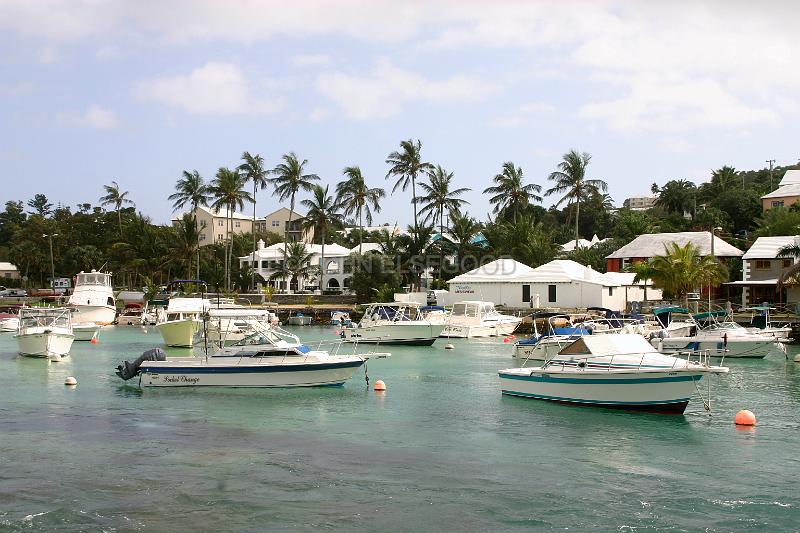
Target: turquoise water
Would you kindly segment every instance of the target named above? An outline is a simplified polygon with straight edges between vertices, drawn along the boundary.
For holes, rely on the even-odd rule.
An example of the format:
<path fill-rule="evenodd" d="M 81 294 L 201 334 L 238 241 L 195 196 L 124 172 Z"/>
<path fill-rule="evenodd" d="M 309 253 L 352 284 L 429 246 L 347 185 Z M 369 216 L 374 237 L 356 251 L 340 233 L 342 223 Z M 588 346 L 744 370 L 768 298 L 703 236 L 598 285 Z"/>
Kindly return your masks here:
<path fill-rule="evenodd" d="M 0 338 L 0 530 L 139 530 L 143 531 L 325 529 L 408 531 L 443 530 L 451 531 L 556 529 L 797 530 L 800 520 L 797 480 L 800 473 L 800 365 L 782 360 L 728 361 L 732 374 L 713 380 L 714 413 L 709 418 L 699 400 L 693 400 L 683 417 L 574 407 L 500 396 L 496 371 L 510 365 L 510 346 L 499 340 L 455 340 L 456 350 L 446 351 L 442 341 L 429 348 L 394 347 L 392 358 L 369 362 L 370 379 L 384 379 L 389 390 L 381 395 L 367 389 L 362 371 L 342 388 L 270 390 L 241 389 L 143 390 L 124 384 L 112 373 L 115 365 L 161 343 L 158 332 L 119 327 L 103 329 L 99 344 L 75 343 L 71 356 L 60 363 L 17 357 L 10 333 Z M 739 408 L 750 408 L 760 417 L 757 428 L 736 430 L 731 419 Z M 297 328 L 303 339 L 335 339 L 331 329 Z M 78 387 L 64 387 L 65 376 L 76 376 Z"/>

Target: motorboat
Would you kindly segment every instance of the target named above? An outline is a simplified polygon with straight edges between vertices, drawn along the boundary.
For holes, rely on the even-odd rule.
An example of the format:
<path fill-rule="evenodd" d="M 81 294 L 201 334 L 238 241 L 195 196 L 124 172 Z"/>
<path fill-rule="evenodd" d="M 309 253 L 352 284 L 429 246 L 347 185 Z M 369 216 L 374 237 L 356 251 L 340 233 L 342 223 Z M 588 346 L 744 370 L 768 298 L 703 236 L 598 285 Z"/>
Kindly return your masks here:
<path fill-rule="evenodd" d="M 33 357 L 46 357 L 56 361 L 69 354 L 74 338 L 70 308 L 24 307 L 20 309 L 18 330 L 14 336 L 17 342 L 18 350 L 21 355 Z"/>
<path fill-rule="evenodd" d="M 261 323 L 272 324 L 274 314 L 270 311 L 265 309 L 239 308 L 213 308 L 209 310 L 207 323 L 205 329 L 209 342 L 218 346 L 228 346 L 237 343 L 254 332 L 254 323 Z"/>
<path fill-rule="evenodd" d="M 203 316 L 210 308 L 210 303 L 208 299 L 200 297 L 174 297 L 169 300 L 168 306 L 160 321 L 155 325 L 161 334 L 165 344 L 171 347 L 192 347 L 195 343 L 195 339 L 203 325 Z"/>
<path fill-rule="evenodd" d="M 75 276 L 75 285 L 73 293 L 69 296 L 68 307 L 73 308 L 73 318 L 76 323 L 82 323 L 91 322 L 103 325 L 109 325 L 114 322 L 116 315 L 116 304 L 111 283 L 112 273 L 93 271 L 86 273 L 82 271 Z"/>
<path fill-rule="evenodd" d="M 343 326 L 347 327 L 352 325 L 352 321 L 348 312 L 344 311 L 331 311 L 331 317 L 330 324 L 334 326 Z"/>
<path fill-rule="evenodd" d="M 207 356 L 166 358 L 160 349 L 152 350 L 133 362 L 125 362 L 117 367 L 117 375 L 126 380 L 139 376 L 139 386 L 146 387 L 224 386 L 229 387 L 301 387 L 343 385 L 370 358 L 388 357 L 387 353 L 351 354 L 332 354 L 328 351 L 319 349 L 315 350 L 300 342 L 298 338 L 290 333 L 265 323 L 258 323 L 253 333 L 232 346 L 221 349 Z"/>
<path fill-rule="evenodd" d="M 356 327 L 343 328 L 341 335 L 346 342 L 397 345 L 412 345 L 429 346 L 433 344 L 440 335 L 444 328 L 444 324 L 435 324 L 425 318 L 421 309 L 423 305 L 413 302 L 395 302 L 391 303 L 375 303 L 368 305 L 362 318 Z"/>
<path fill-rule="evenodd" d="M 586 405 L 622 409 L 672 413 L 683 413 L 692 395 L 699 391 L 699 381 L 704 375 L 728 373 L 728 368 L 710 365 L 707 356 L 700 354 L 688 355 L 683 359 L 660 353 L 639 334 L 615 334 L 582 336 L 563 348 L 557 356 L 536 367 L 512 368 L 498 371 L 502 394 L 576 405 Z"/>
<path fill-rule="evenodd" d="M 706 351 L 716 356 L 722 356 L 730 358 L 763 358 L 774 354 L 785 358 L 787 353 L 785 344 L 775 337 L 767 336 L 752 332 L 730 320 L 717 320 L 728 316 L 726 311 L 712 311 L 689 315 L 695 326 L 690 336 L 677 336 L 666 330 L 651 337 L 651 344 L 661 352 L 670 353 L 689 351 Z"/>
<path fill-rule="evenodd" d="M 150 299 L 145 305 L 142 311 L 140 326 L 154 326 L 164 319 L 169 302 L 169 299 Z"/>
<path fill-rule="evenodd" d="M 454 303 L 449 318 L 441 334 L 442 337 L 453 337 L 466 338 L 504 336 L 511 335 L 523 320 L 519 317 L 499 313 L 492 302 L 480 301 L 463 301 Z"/>
<path fill-rule="evenodd" d="M 300 326 L 310 326 L 312 323 L 312 316 L 303 314 L 302 312 L 297 312 L 291 315 L 287 319 L 287 325 Z"/>
<path fill-rule="evenodd" d="M 447 325 L 450 320 L 450 312 L 445 307 L 436 305 L 429 305 L 431 304 L 420 307 L 420 309 L 423 319 L 433 324 Z"/>
<path fill-rule="evenodd" d="M 18 304 L 19 305 L 9 305 L 0 307 L 0 332 L 16 332 L 19 326 L 19 313 L 22 306 Z"/>
<path fill-rule="evenodd" d="M 779 326 L 774 324 L 771 320 L 771 313 L 775 308 L 764 305 L 762 306 L 753 306 L 741 309 L 744 311 L 749 311 L 753 313 L 751 318 L 750 327 L 745 328 L 750 332 L 770 337 L 774 337 L 784 342 L 791 342 L 792 327 L 788 326 Z"/>
<path fill-rule="evenodd" d="M 138 303 L 128 303 L 117 318 L 117 325 L 122 326 L 142 326 L 142 319 L 144 310 L 142 305 Z"/>
<path fill-rule="evenodd" d="M 100 324 L 92 323 L 73 323 L 73 332 L 75 341 L 91 341 L 97 339 L 102 326 Z"/>

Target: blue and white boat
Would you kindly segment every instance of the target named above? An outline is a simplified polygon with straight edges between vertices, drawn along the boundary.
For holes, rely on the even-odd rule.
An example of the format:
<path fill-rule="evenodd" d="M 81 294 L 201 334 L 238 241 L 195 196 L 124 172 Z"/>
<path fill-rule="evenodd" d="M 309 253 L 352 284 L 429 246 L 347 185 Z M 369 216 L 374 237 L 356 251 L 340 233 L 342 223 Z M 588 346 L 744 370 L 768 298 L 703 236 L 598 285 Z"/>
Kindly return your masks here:
<path fill-rule="evenodd" d="M 221 386 L 226 387 L 303 387 L 341 385 L 350 378 L 370 358 L 388 357 L 387 353 L 378 353 L 337 355 L 324 350 L 314 350 L 299 341 L 297 337 L 281 329 L 261 323 L 254 323 L 255 332 L 234 345 L 220 350 L 207 356 L 167 358 L 163 356 L 163 352 L 148 354 L 131 363 L 125 362 L 117 367 L 117 374 L 125 380 L 138 376 L 140 387 L 152 387 Z"/>
<path fill-rule="evenodd" d="M 692 395 L 699 391 L 698 383 L 704 375 L 728 373 L 728 367 L 710 366 L 706 357 L 702 355 L 688 356 L 684 359 L 659 353 L 640 334 L 620 334 L 610 335 L 591 335 L 578 338 L 541 366 L 505 369 L 499 371 L 502 394 L 579 405 L 589 405 L 614 408 L 660 412 L 683 413 Z"/>

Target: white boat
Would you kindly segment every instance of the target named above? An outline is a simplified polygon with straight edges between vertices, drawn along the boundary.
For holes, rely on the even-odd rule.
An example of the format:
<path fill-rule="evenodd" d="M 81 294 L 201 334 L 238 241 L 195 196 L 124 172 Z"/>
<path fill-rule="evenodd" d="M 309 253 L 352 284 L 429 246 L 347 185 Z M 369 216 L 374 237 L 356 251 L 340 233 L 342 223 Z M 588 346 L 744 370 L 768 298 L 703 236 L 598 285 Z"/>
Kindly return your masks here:
<path fill-rule="evenodd" d="M 660 412 L 683 413 L 692 395 L 699 391 L 698 382 L 705 374 L 721 374 L 729 372 L 726 367 L 710 366 L 704 355 L 683 359 L 659 353 L 639 334 L 616 334 L 612 335 L 593 335 L 580 337 L 561 350 L 557 356 L 538 367 L 499 370 L 502 394 L 572 404 Z"/>
<path fill-rule="evenodd" d="M 667 330 L 666 334 L 654 336 L 651 340 L 652 345 L 662 352 L 669 353 L 692 351 L 707 351 L 716 356 L 738 358 L 762 358 L 772 355 L 786 357 L 786 349 L 785 344 L 775 337 L 750 332 L 745 328 L 731 321 L 716 321 L 728 315 L 725 311 L 714 311 L 690 315 L 696 326 L 692 336 L 679 336 L 671 335 Z M 707 324 L 702 326 L 701 321 Z"/>
<path fill-rule="evenodd" d="M 754 306 L 743 308 L 742 311 L 750 311 L 754 313 L 751 319 L 751 327 L 745 328 L 750 332 L 769 337 L 774 337 L 782 342 L 791 342 L 792 327 L 786 326 L 777 326 L 771 321 L 770 312 L 776 308 L 766 306 Z"/>
<path fill-rule="evenodd" d="M 192 347 L 196 341 L 196 337 L 203 326 L 203 314 L 209 310 L 210 304 L 209 299 L 197 297 L 175 297 L 170 299 L 165 313 L 162 314 L 161 319 L 156 325 L 166 345 L 172 347 Z"/>
<path fill-rule="evenodd" d="M 287 324 L 295 326 L 308 326 L 312 324 L 312 316 L 305 315 L 301 312 L 297 312 L 287 318 Z"/>
<path fill-rule="evenodd" d="M 140 325 L 143 326 L 154 326 L 164 319 L 169 303 L 167 299 L 152 299 L 145 303 L 145 305 L 142 311 Z"/>
<path fill-rule="evenodd" d="M 425 319 L 422 313 L 420 304 L 409 302 L 395 302 L 391 303 L 372 303 L 366 309 L 364 315 L 356 327 L 342 329 L 342 337 L 346 342 L 397 345 L 412 345 L 429 346 L 433 344 L 439 336 L 444 328 L 444 324 L 436 324 Z"/>
<path fill-rule="evenodd" d="M 467 338 L 501 336 L 512 335 L 521 322 L 521 318 L 509 315 L 504 315 L 496 311 L 494 304 L 490 302 L 480 301 L 462 301 L 454 304 L 444 329 L 441 334 L 442 337 L 452 337 Z"/>
<path fill-rule="evenodd" d="M 128 304 L 118 316 L 116 322 L 118 326 L 142 326 L 142 319 L 144 310 L 141 304 L 135 303 L 137 304 Z"/>
<path fill-rule="evenodd" d="M 92 341 L 93 339 L 97 339 L 102 326 L 94 323 L 73 323 L 73 332 L 75 341 Z"/>
<path fill-rule="evenodd" d="M 259 323 L 255 332 L 235 345 L 220 350 L 209 356 L 169 358 L 164 357 L 163 353 L 147 354 L 132 363 L 125 362 L 117 367 L 117 374 L 125 380 L 138 375 L 140 386 L 149 387 L 223 386 L 228 387 L 303 387 L 341 385 L 346 381 L 371 357 L 385 357 L 390 354 L 359 354 L 335 355 L 323 350 L 313 350 L 300 342 L 296 336 L 274 327 Z"/>
<path fill-rule="evenodd" d="M 227 346 L 237 343 L 254 332 L 254 323 L 263 323 L 272 326 L 274 314 L 270 311 L 265 309 L 237 308 L 216 308 L 212 307 L 209 311 L 208 321 L 205 327 L 209 342 L 217 346 Z"/>
<path fill-rule="evenodd" d="M 330 324 L 334 326 L 343 326 L 347 327 L 352 325 L 352 321 L 348 312 L 344 311 L 331 311 L 331 317 Z"/>
<path fill-rule="evenodd" d="M 91 322 L 103 325 L 108 325 L 114 322 L 116 315 L 116 304 L 111 283 L 111 273 L 92 271 L 88 273 L 82 272 L 76 275 L 75 288 L 68 301 L 68 306 L 73 309 L 73 318 L 76 323 L 82 323 Z"/>
<path fill-rule="evenodd" d="M 19 325 L 17 332 L 14 336 L 17 342 L 19 354 L 27 356 L 36 357 L 46 357 L 57 361 L 69 353 L 74 339 L 71 317 L 71 310 L 67 308 L 53 308 L 25 307 L 20 310 Z"/>
<path fill-rule="evenodd" d="M 19 326 L 19 313 L 21 306 L 17 305 L 10 305 L 8 306 L 3 306 L 0 310 L 0 332 L 16 332 Z"/>

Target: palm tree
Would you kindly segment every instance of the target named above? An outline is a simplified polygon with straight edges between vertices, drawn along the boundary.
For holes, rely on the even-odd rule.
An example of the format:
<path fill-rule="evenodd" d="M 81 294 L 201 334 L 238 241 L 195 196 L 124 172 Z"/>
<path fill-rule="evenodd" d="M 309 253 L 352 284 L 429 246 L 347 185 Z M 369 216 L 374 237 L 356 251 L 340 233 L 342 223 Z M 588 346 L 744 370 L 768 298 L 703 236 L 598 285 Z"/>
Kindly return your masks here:
<path fill-rule="evenodd" d="M 317 272 L 317 267 L 311 264 L 313 253 L 306 250 L 305 244 L 300 242 L 294 242 L 290 243 L 284 243 L 283 255 L 284 259 L 281 263 L 278 270 L 270 276 L 270 280 L 276 280 L 283 279 L 288 280 L 287 289 L 291 286 L 291 280 L 296 279 L 299 285 L 300 278 L 307 279 L 313 277 Z"/>
<path fill-rule="evenodd" d="M 644 283 L 644 299 L 646 303 L 648 299 L 647 292 L 648 283 L 654 277 L 654 270 L 650 260 L 645 260 L 628 265 L 626 269 L 627 272 L 635 273 L 633 281 L 634 284 L 640 283 Z"/>
<path fill-rule="evenodd" d="M 444 229 L 444 218 L 445 210 L 451 217 L 455 212 L 459 212 L 462 205 L 470 203 L 457 197 L 472 189 L 464 188 L 449 190 L 454 176 L 452 172 L 448 172 L 438 164 L 435 169 L 428 174 L 429 183 L 421 182 L 420 187 L 424 195 L 416 199 L 423 205 L 418 214 L 426 216 L 426 220 L 432 217 L 434 224 L 438 215 L 441 237 Z"/>
<path fill-rule="evenodd" d="M 225 261 L 225 289 L 230 291 L 230 266 L 232 251 L 232 241 L 229 236 L 233 228 L 233 213 L 238 209 L 243 209 L 244 203 L 253 201 L 249 192 L 244 189 L 247 181 L 239 172 L 222 166 L 209 186 L 209 192 L 213 200 L 211 207 L 217 211 L 224 206 L 226 210 L 226 238 Z"/>
<path fill-rule="evenodd" d="M 579 238 L 580 201 L 585 199 L 594 191 L 607 192 L 607 182 L 597 179 L 586 179 L 586 169 L 591 159 L 591 155 L 586 152 L 580 153 L 576 150 L 572 150 L 563 156 L 562 162 L 558 164 L 559 170 L 551 173 L 548 179 L 555 182 L 554 186 L 544 193 L 548 196 L 555 193 L 565 193 L 562 197 L 554 206 L 558 206 L 565 201 L 576 206 L 575 235 L 576 249 Z"/>
<path fill-rule="evenodd" d="M 410 182 L 412 189 L 412 201 L 414 212 L 414 225 L 415 231 L 418 227 L 418 222 L 416 184 L 417 177 L 422 173 L 433 170 L 433 165 L 427 162 L 423 162 L 421 158 L 421 140 L 414 141 L 410 139 L 401 142 L 400 145 L 401 150 L 390 153 L 385 162 L 391 166 L 386 176 L 386 180 L 394 176 L 398 178 L 392 190 L 392 194 L 399 188 L 405 192 Z"/>
<path fill-rule="evenodd" d="M 268 186 L 267 172 L 264 166 L 264 159 L 258 154 L 252 155 L 248 152 L 243 152 L 242 157 L 243 162 L 238 168 L 239 172 L 249 181 L 253 183 L 253 217 L 252 228 L 253 250 L 253 261 L 255 261 L 256 247 L 256 194 L 258 189 L 264 190 Z M 255 268 L 251 268 L 251 281 L 250 286 L 255 288 Z"/>
<path fill-rule="evenodd" d="M 124 205 L 135 205 L 134 202 L 127 198 L 129 191 L 121 192 L 118 183 L 113 180 L 111 185 L 104 185 L 103 187 L 107 195 L 102 196 L 99 200 L 103 206 L 108 205 L 114 205 L 116 211 L 118 216 L 120 235 L 122 235 L 121 208 Z"/>
<path fill-rule="evenodd" d="M 724 166 L 719 169 L 712 171 L 711 183 L 718 193 L 731 189 L 735 187 L 739 179 L 735 167 Z"/>
<path fill-rule="evenodd" d="M 777 255 L 778 258 L 789 258 L 793 259 L 792 264 L 786 271 L 782 273 L 778 280 L 778 291 L 785 285 L 791 284 L 797 282 L 797 275 L 800 270 L 800 264 L 797 260 L 800 256 L 800 244 L 796 243 L 786 245 L 780 248 Z"/>
<path fill-rule="evenodd" d="M 184 171 L 175 186 L 176 192 L 169 196 L 168 199 L 173 201 L 173 212 L 183 208 L 188 204 L 191 204 L 194 221 L 197 236 L 199 240 L 199 232 L 197 212 L 199 205 L 207 206 L 209 198 L 208 191 L 208 187 L 205 185 L 204 180 L 197 170 L 193 170 L 192 172 Z M 200 257 L 199 242 L 197 242 L 197 256 L 196 277 L 199 281 Z"/>
<path fill-rule="evenodd" d="M 181 266 L 188 259 L 186 274 L 187 279 L 191 278 L 192 264 L 192 258 L 198 250 L 198 236 L 196 223 L 192 215 L 185 213 L 179 222 L 177 226 L 170 228 L 169 241 L 169 247 L 171 251 L 169 261 L 177 266 Z"/>
<path fill-rule="evenodd" d="M 336 202 L 341 208 L 344 215 L 349 216 L 356 214 L 359 222 L 359 255 L 362 251 L 363 237 L 363 215 L 366 214 L 367 225 L 372 225 L 372 210 L 379 213 L 381 209 L 379 202 L 386 194 L 383 188 L 368 188 L 360 168 L 356 166 L 350 166 L 343 169 L 343 174 L 347 179 L 338 183 L 336 187 Z"/>
<path fill-rule="evenodd" d="M 285 237 L 284 241 L 288 244 L 288 233 L 291 226 L 294 211 L 296 194 L 300 191 L 310 191 L 312 187 L 312 182 L 320 179 L 318 175 L 314 174 L 304 174 L 304 168 L 309 161 L 305 160 L 300 161 L 294 151 L 282 156 L 283 162 L 278 165 L 269 172 L 274 176 L 268 180 L 273 187 L 273 195 L 277 195 L 280 201 L 290 200 L 290 216 L 285 231 Z"/>
<path fill-rule="evenodd" d="M 541 186 L 534 184 L 523 184 L 523 170 L 510 161 L 503 163 L 502 172 L 493 178 L 494 186 L 485 189 L 484 194 L 493 194 L 489 200 L 494 206 L 495 213 L 508 210 L 512 211 L 514 224 L 519 212 L 533 201 L 539 202 L 543 199 L 535 193 L 541 192 Z"/>
<path fill-rule="evenodd" d="M 480 224 L 467 213 L 463 214 L 459 213 L 453 213 L 451 220 L 451 226 L 450 231 L 456 242 L 456 263 L 459 268 L 459 272 L 466 270 L 464 260 L 467 255 L 477 252 L 480 249 L 473 243 L 481 228 Z"/>
<path fill-rule="evenodd" d="M 655 202 L 655 205 L 662 208 L 668 212 L 677 212 L 682 214 L 690 209 L 692 201 L 696 192 L 696 187 L 692 182 L 682 179 L 668 181 L 658 192 L 658 197 Z"/>
<path fill-rule="evenodd" d="M 684 306 L 688 308 L 688 293 L 703 285 L 719 283 L 727 279 L 727 269 L 713 257 L 707 256 L 701 256 L 697 247 L 689 243 L 682 247 L 675 242 L 664 244 L 665 254 L 654 258 L 651 263 L 653 285 L 661 289 L 667 294 L 684 298 Z"/>
<path fill-rule="evenodd" d="M 325 291 L 324 276 L 326 268 L 325 257 L 325 242 L 329 229 L 333 226 L 341 224 L 342 220 L 342 216 L 338 213 L 338 206 L 333 198 L 328 195 L 328 186 L 323 187 L 315 183 L 312 189 L 312 199 L 304 199 L 300 203 L 307 208 L 308 212 L 303 221 L 303 230 L 313 228 L 315 232 L 321 235 L 320 289 Z"/>

